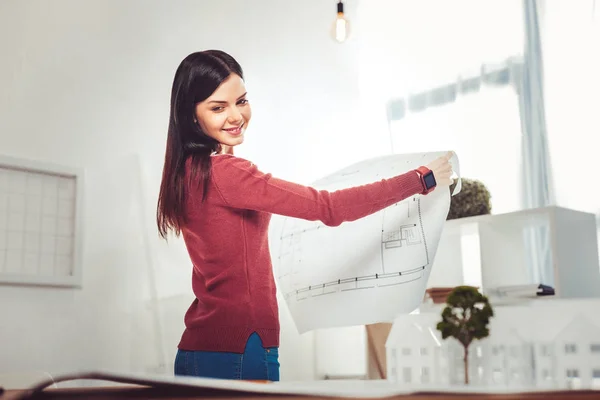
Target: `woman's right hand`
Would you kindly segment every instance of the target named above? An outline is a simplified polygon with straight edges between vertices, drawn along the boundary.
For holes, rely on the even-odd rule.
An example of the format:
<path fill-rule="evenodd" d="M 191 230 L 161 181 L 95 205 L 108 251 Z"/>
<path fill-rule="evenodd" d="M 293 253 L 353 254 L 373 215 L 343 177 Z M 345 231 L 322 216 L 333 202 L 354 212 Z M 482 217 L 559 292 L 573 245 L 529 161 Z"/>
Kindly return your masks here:
<path fill-rule="evenodd" d="M 433 172 L 436 182 L 436 186 L 450 186 L 453 182 L 452 176 L 453 174 L 452 166 L 449 161 L 454 155 L 454 151 L 449 151 L 444 155 L 436 159 L 426 166 Z"/>

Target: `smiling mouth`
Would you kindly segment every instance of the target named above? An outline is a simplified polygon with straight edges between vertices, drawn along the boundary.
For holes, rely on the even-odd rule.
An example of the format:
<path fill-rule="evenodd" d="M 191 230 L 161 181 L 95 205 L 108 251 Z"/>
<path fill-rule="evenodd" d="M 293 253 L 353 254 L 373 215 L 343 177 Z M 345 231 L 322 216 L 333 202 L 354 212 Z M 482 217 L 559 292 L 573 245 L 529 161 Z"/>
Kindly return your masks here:
<path fill-rule="evenodd" d="M 243 126 L 246 125 L 243 123 L 239 126 L 234 128 L 222 129 L 226 132 L 233 135 L 237 135 L 241 134 Z"/>

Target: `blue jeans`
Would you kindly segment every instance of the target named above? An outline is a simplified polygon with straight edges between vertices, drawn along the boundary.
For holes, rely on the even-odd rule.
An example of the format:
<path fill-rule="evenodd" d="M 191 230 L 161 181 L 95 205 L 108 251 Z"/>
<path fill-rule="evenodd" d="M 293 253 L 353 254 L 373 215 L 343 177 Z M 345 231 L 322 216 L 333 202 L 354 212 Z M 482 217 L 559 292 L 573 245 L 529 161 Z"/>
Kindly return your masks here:
<path fill-rule="evenodd" d="M 244 353 L 238 353 L 203 351 L 196 351 L 178 350 L 175 361 L 175 375 L 184 376 L 190 376 L 225 379 L 279 381 L 279 371 L 278 348 L 264 348 L 258 334 L 253 333 L 247 341 Z"/>

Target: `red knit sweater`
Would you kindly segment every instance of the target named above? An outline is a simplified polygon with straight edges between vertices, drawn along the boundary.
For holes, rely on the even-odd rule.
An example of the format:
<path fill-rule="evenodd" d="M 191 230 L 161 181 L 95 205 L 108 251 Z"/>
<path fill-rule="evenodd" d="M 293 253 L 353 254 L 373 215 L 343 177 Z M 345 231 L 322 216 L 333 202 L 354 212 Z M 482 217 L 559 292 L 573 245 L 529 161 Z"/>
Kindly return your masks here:
<path fill-rule="evenodd" d="M 212 168 L 210 184 L 206 199 L 202 202 L 202 185 L 188 187 L 187 222 L 181 231 L 193 264 L 192 287 L 196 298 L 185 315 L 185 329 L 179 345 L 179 349 L 210 351 L 243 352 L 247 338 L 254 332 L 258 333 L 265 347 L 279 346 L 279 324 L 275 285 L 268 243 L 268 227 L 272 213 L 310 220 L 319 220 L 329 226 L 336 226 L 346 221 L 353 221 L 378 211 L 422 191 L 423 187 L 416 172 L 411 171 L 393 178 L 357 187 L 331 192 L 323 191 L 278 179 L 260 171 L 249 161 L 230 155 L 212 156 Z"/>

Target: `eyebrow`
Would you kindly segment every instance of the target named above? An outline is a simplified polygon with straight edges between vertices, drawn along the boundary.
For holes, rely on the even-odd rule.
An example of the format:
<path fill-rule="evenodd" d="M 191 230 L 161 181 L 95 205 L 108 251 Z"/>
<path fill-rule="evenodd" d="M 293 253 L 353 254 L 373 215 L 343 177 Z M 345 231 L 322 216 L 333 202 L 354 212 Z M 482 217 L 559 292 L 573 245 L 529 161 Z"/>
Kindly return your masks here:
<path fill-rule="evenodd" d="M 226 101 L 214 100 L 213 100 L 208 102 L 210 103 L 227 104 L 227 102 Z M 247 95 L 247 92 L 242 95 L 238 97 L 236 101 L 240 100 L 241 99 Z"/>

